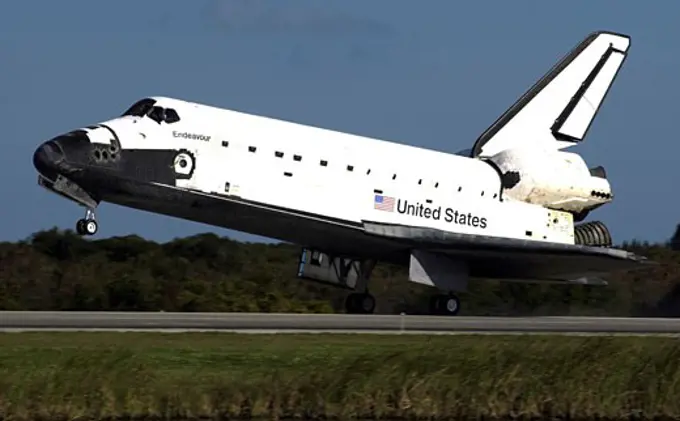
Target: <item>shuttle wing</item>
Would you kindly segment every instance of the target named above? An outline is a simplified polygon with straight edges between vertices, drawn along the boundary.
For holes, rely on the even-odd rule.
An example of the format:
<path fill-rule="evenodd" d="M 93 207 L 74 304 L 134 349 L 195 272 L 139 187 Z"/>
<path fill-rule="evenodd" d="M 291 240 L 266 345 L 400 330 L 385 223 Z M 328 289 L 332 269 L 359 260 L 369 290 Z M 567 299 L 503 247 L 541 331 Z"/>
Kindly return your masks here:
<path fill-rule="evenodd" d="M 385 237 L 402 242 L 408 249 L 425 251 L 464 261 L 470 266 L 470 275 L 480 278 L 494 278 L 507 280 L 588 283 L 600 276 L 619 270 L 638 269 L 655 264 L 644 257 L 621 249 L 555 243 L 456 233 L 432 228 L 389 224 L 365 221 L 364 229 L 367 234 Z"/>

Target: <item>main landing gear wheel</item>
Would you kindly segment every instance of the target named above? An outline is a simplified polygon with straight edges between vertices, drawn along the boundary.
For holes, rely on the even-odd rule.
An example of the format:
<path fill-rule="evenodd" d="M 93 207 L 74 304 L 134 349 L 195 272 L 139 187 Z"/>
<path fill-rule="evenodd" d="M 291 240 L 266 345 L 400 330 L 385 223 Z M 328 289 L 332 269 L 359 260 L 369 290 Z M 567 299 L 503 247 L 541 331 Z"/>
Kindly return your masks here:
<path fill-rule="evenodd" d="M 349 314 L 370 314 L 374 312 L 376 304 L 375 297 L 368 293 L 352 293 L 347 296 L 345 303 L 346 311 Z"/>
<path fill-rule="evenodd" d="M 437 315 L 445 315 L 452 316 L 457 315 L 460 309 L 460 301 L 458 297 L 452 294 L 444 295 L 434 295 L 436 296 L 431 297 L 430 302 L 430 313 Z"/>
<path fill-rule="evenodd" d="M 77 221 L 76 226 L 76 230 L 79 235 L 84 236 L 90 236 L 95 235 L 98 230 L 98 225 L 95 219 L 94 211 L 88 209 L 85 217 Z"/>

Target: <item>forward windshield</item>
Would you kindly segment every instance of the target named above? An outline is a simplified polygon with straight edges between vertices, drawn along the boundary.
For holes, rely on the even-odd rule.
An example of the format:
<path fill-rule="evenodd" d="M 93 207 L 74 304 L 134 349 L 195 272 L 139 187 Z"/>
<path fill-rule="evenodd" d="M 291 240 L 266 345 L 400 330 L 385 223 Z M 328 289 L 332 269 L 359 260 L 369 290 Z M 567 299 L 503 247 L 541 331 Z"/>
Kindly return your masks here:
<path fill-rule="evenodd" d="M 149 98 L 145 98 L 137 102 L 133 105 L 126 111 L 121 116 L 132 116 L 143 117 L 149 113 L 153 107 L 156 102 L 157 101 Z"/>
<path fill-rule="evenodd" d="M 157 101 L 150 98 L 146 98 L 137 102 L 128 109 L 122 116 L 128 116 L 147 117 L 158 123 L 165 122 L 168 124 L 174 123 L 180 120 L 180 118 L 176 110 L 172 108 L 165 108 L 155 105 Z"/>

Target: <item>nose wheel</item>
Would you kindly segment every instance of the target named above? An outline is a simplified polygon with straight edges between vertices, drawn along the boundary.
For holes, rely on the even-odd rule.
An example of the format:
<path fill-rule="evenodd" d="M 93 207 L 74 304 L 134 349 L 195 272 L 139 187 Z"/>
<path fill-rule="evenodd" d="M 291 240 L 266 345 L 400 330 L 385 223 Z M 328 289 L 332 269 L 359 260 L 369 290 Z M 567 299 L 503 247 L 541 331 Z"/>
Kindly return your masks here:
<path fill-rule="evenodd" d="M 77 221 L 76 226 L 76 230 L 79 235 L 84 236 L 90 236 L 95 235 L 98 229 L 98 225 L 96 221 L 94 210 L 88 209 L 86 213 L 85 217 Z"/>

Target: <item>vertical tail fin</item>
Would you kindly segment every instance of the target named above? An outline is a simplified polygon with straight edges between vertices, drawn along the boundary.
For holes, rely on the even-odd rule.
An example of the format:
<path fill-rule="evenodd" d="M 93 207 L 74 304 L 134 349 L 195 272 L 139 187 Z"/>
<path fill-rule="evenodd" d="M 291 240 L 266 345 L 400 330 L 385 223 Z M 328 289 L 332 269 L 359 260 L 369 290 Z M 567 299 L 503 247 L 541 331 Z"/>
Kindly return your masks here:
<path fill-rule="evenodd" d="M 546 146 L 561 149 L 571 146 L 583 140 L 627 56 L 630 43 L 630 36 L 606 31 L 599 31 L 590 34 L 565 56 L 526 92 L 477 139 L 471 151 L 472 157 L 493 155 L 505 149 L 517 147 Z"/>

